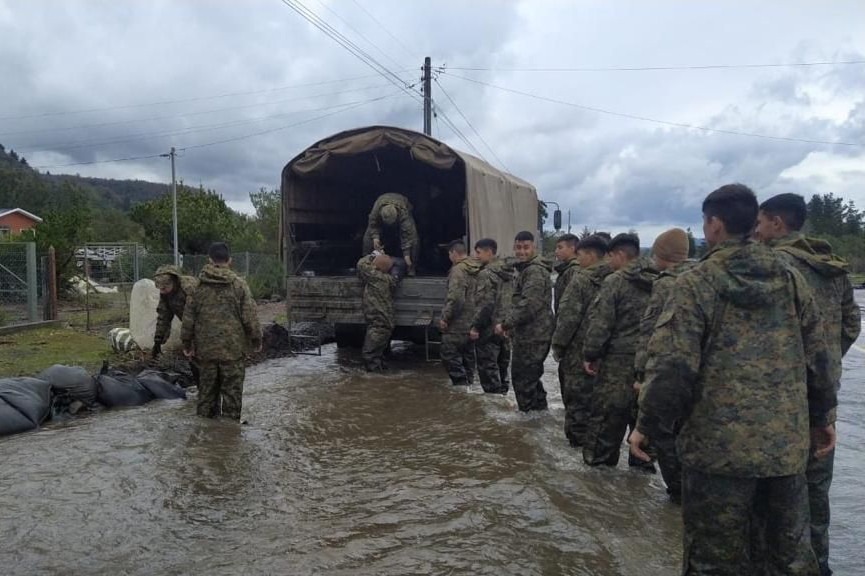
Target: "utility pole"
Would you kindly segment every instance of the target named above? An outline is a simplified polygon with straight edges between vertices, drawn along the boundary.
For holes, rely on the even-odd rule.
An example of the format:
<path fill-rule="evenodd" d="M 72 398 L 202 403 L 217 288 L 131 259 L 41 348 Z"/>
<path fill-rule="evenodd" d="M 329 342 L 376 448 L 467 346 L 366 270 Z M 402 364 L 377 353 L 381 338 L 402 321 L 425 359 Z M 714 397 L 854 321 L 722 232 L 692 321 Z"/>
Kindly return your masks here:
<path fill-rule="evenodd" d="M 423 72 L 423 85 L 424 107 L 424 134 L 431 136 L 432 111 L 431 86 L 431 57 L 426 57 L 424 61 Z"/>
<path fill-rule="evenodd" d="M 160 155 L 162 157 L 169 157 L 171 161 L 172 185 L 172 190 L 173 242 L 173 248 L 174 264 L 179 267 L 178 234 L 177 200 L 175 162 L 176 152 L 175 147 L 172 147 L 169 153 Z"/>

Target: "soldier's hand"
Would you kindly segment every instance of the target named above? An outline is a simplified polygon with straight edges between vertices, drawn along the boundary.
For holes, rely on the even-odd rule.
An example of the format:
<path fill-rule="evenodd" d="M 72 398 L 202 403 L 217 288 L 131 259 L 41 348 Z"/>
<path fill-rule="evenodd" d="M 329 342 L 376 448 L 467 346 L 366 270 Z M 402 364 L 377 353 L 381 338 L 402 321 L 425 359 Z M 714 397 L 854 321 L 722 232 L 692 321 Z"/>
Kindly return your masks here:
<path fill-rule="evenodd" d="M 439 329 L 442 331 L 446 331 L 448 328 L 448 323 L 444 319 L 440 319 L 438 325 L 439 323 Z"/>
<path fill-rule="evenodd" d="M 185 349 L 183 351 L 184 356 L 188 359 L 190 359 L 194 357 L 194 351 Z"/>
<path fill-rule="evenodd" d="M 382 251 L 383 250 L 383 246 L 379 238 L 373 238 L 373 246 L 374 250 Z"/>
<path fill-rule="evenodd" d="M 592 362 L 584 361 L 583 365 L 584 370 L 588 375 L 595 376 L 597 373 L 598 362 Z"/>
<path fill-rule="evenodd" d="M 413 270 L 413 262 L 410 255 L 404 255 L 404 260 L 406 264 L 407 269 L 411 270 L 412 268 Z"/>
<path fill-rule="evenodd" d="M 552 347 L 552 353 L 554 361 L 558 363 L 561 359 L 562 354 L 561 353 L 558 348 L 559 347 Z"/>
<path fill-rule="evenodd" d="M 151 351 L 151 355 L 154 360 L 161 354 L 161 344 L 159 343 L 155 343 L 152 348 Z"/>
<path fill-rule="evenodd" d="M 642 382 L 638 381 L 635 381 L 633 384 L 633 389 L 637 392 L 639 392 L 640 391 L 642 386 Z"/>
<path fill-rule="evenodd" d="M 479 333 L 475 328 L 471 328 L 469 332 L 469 338 L 471 341 L 475 341 L 479 339 L 480 334 Z"/>
<path fill-rule="evenodd" d="M 507 333 L 504 329 L 502 325 L 503 324 L 497 324 L 495 327 L 495 334 L 500 337 L 506 337 Z"/>
<path fill-rule="evenodd" d="M 815 457 L 819 459 L 827 456 L 834 448 L 836 443 L 837 437 L 836 431 L 834 425 L 830 425 L 825 427 L 811 429 L 811 442 Z"/>
<path fill-rule="evenodd" d="M 635 457 L 644 462 L 651 462 L 652 458 L 641 448 L 647 444 L 648 438 L 637 430 L 633 430 L 628 440 L 630 448 L 630 453 Z"/>

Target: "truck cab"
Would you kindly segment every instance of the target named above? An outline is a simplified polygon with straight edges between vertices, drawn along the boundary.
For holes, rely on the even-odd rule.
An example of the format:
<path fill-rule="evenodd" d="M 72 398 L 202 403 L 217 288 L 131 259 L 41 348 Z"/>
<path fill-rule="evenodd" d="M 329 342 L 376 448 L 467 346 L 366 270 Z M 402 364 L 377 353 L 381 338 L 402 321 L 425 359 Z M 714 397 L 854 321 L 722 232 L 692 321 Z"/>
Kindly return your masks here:
<path fill-rule="evenodd" d="M 452 148 L 428 136 L 402 128 L 375 126 L 343 132 L 321 140 L 297 155 L 283 168 L 281 184 L 282 208 L 282 243 L 287 279 L 287 310 L 289 323 L 314 322 L 334 324 L 338 345 L 360 345 L 365 328 L 362 306 L 363 288 L 354 268 L 363 251 L 363 238 L 372 206 L 379 196 L 392 191 L 403 195 L 411 202 L 420 245 L 415 276 L 403 279 L 395 295 L 396 326 L 394 338 L 422 342 L 429 337 L 443 303 L 450 264 L 446 246 L 454 239 L 463 239 L 469 247 L 479 238 L 492 237 L 499 243 L 499 257 L 512 257 L 512 240 L 517 232 L 528 229 L 538 235 L 538 198 L 534 187 L 521 179 L 498 170 L 482 160 Z M 386 252 L 396 255 L 402 254 L 394 241 L 384 238 Z"/>

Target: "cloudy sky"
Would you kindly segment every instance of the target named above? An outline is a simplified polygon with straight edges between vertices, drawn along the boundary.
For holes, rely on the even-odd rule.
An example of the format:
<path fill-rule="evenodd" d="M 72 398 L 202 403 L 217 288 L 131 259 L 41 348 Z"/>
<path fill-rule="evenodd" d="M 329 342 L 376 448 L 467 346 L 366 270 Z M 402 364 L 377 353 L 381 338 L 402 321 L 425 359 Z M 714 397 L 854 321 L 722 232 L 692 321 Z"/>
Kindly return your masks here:
<path fill-rule="evenodd" d="M 678 2 L 415 0 L 302 0 L 304 5 L 410 85 L 417 83 L 424 55 L 446 69 L 432 87 L 439 113 L 432 134 L 456 148 L 472 150 L 448 125 L 450 121 L 487 160 L 535 184 L 542 199 L 557 201 L 570 212 L 574 228 L 639 229 L 647 241 L 668 225 L 699 227 L 699 205 L 707 192 L 731 180 L 748 183 L 763 197 L 783 191 L 836 193 L 865 206 L 865 65 L 622 71 L 580 69 L 798 63 L 865 60 L 865 1 Z M 249 210 L 248 193 L 262 187 L 276 188 L 283 164 L 316 140 L 346 128 L 383 123 L 422 130 L 421 105 L 307 22 L 280 0 L 0 0 L 0 142 L 52 172 L 169 181 L 168 161 L 158 158 L 111 162 L 105 160 L 153 156 L 178 147 L 178 178 L 218 190 L 234 207 Z M 775 140 L 676 127 L 646 119 L 779 137 L 851 145 Z"/>

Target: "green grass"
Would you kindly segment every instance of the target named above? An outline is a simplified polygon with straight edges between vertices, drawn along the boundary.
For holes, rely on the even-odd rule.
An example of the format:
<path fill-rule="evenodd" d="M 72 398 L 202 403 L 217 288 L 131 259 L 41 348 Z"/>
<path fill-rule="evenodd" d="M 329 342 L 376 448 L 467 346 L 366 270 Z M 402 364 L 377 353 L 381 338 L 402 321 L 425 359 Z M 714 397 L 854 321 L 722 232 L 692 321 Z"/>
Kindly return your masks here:
<path fill-rule="evenodd" d="M 51 327 L 0 336 L 0 376 L 34 375 L 54 364 L 62 364 L 83 366 L 91 372 L 97 371 L 104 359 L 111 357 L 113 353 L 105 337 L 60 327 Z"/>
<path fill-rule="evenodd" d="M 855 285 L 860 285 L 865 284 L 865 274 L 851 274 L 850 277 L 851 282 Z"/>

